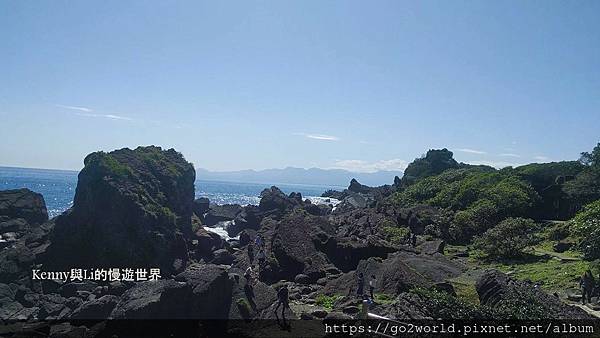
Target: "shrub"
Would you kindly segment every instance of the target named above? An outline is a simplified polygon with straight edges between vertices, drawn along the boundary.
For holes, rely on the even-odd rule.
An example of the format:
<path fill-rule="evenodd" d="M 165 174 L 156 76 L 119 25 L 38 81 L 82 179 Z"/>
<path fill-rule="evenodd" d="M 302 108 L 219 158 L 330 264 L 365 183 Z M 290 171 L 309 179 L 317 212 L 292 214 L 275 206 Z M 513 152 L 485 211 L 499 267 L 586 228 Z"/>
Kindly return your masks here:
<path fill-rule="evenodd" d="M 407 228 L 387 225 L 383 227 L 383 231 L 385 235 L 387 240 L 394 244 L 403 244 L 405 236 L 411 231 Z"/>
<path fill-rule="evenodd" d="M 329 311 L 333 309 L 334 302 L 341 298 L 343 297 L 338 295 L 329 296 L 321 294 L 317 296 L 315 300 L 315 304 L 321 306 Z"/>
<path fill-rule="evenodd" d="M 532 231 L 536 228 L 534 223 L 531 219 L 517 218 L 509 218 L 504 220 L 494 227 L 488 230 L 482 235 L 476 238 L 474 242 L 474 247 L 481 250 L 490 257 L 511 258 L 521 256 L 525 248 L 534 244 L 535 240 Z"/>

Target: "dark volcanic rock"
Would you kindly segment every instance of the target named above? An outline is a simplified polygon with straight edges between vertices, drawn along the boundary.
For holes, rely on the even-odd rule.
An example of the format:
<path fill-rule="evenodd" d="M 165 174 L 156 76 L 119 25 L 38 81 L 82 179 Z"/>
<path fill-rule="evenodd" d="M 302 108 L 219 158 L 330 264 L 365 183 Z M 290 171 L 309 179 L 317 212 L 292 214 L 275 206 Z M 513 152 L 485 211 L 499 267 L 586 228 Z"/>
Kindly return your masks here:
<path fill-rule="evenodd" d="M 279 266 L 280 270 L 278 274 L 279 279 L 294 280 L 295 276 L 299 274 L 304 274 L 309 276 L 313 282 L 324 276 L 326 267 L 330 264 L 325 254 L 319 250 L 315 244 L 315 238 L 320 234 L 332 233 L 333 229 L 330 224 L 325 218 L 312 216 L 301 210 L 298 210 L 284 216 L 280 222 L 273 224 L 274 228 L 266 234 L 265 239 L 270 245 L 266 246 L 271 251 Z"/>
<path fill-rule="evenodd" d="M 240 205 L 236 204 L 214 205 L 214 203 L 207 212 L 204 217 L 204 225 L 213 226 L 220 222 L 231 221 L 235 219 L 242 211 L 242 207 Z"/>
<path fill-rule="evenodd" d="M 175 280 L 186 283 L 191 289 L 191 297 L 186 300 L 179 300 L 188 304 L 188 310 L 184 317 L 185 318 L 213 319 L 226 318 L 231 304 L 232 284 L 228 276 L 226 269 L 220 266 L 209 264 L 192 264 L 185 271 L 175 276 Z"/>
<path fill-rule="evenodd" d="M 45 202 L 41 194 L 33 192 L 28 189 L 17 189 L 15 190 L 8 190 L 0 191 L 0 217 L 5 215 L 9 219 L 15 219 L 20 218 L 24 219 L 31 224 L 40 224 L 48 220 L 48 216 Z"/>
<path fill-rule="evenodd" d="M 139 283 L 125 292 L 116 305 L 110 316 L 115 319 L 170 319 L 185 318 L 189 307 L 189 301 L 191 293 L 191 289 L 186 283 L 173 280 L 158 280 L 156 281 L 148 281 Z"/>
<path fill-rule="evenodd" d="M 371 275 L 375 275 L 377 280 L 375 292 L 379 293 L 396 294 L 407 291 L 416 286 L 424 287 L 428 287 L 433 284 L 431 280 L 420 274 L 410 266 L 404 262 L 402 258 L 396 255 L 384 260 L 380 258 L 369 258 L 361 261 L 355 271 L 348 272 L 340 277 L 329 282 L 324 289 L 327 294 L 340 294 L 345 295 L 352 294 L 356 294 L 358 273 L 363 273 L 364 279 L 364 293 L 368 294 L 368 282 Z"/>
<path fill-rule="evenodd" d="M 113 266 L 147 266 L 160 267 L 166 275 L 173 270 L 173 261 L 187 261 L 187 251 L 185 237 L 191 236 L 191 220 L 193 205 L 195 172 L 193 166 L 185 160 L 181 154 L 172 149 L 163 151 L 160 147 L 149 146 L 131 150 L 126 148 L 108 153 L 98 152 L 86 156 L 84 169 L 80 173 L 73 208 L 56 219 L 56 225 L 47 265 L 52 268 Z"/>
<path fill-rule="evenodd" d="M 210 203 L 209 199 L 204 197 L 202 197 L 195 200 L 193 206 L 193 210 L 196 215 L 200 217 L 202 217 L 205 213 L 209 211 Z"/>
<path fill-rule="evenodd" d="M 118 297 L 111 295 L 106 295 L 101 297 L 84 303 L 72 313 L 70 317 L 74 319 L 107 319 L 110 314 L 116 305 L 118 301 Z"/>
<path fill-rule="evenodd" d="M 274 213 L 280 215 L 287 211 L 292 209 L 297 206 L 301 206 L 303 204 L 302 197 L 299 193 L 291 193 L 288 197 L 278 188 L 273 185 L 270 189 L 266 189 L 262 191 L 260 196 L 261 198 L 259 205 L 260 211 L 269 213 Z"/>
<path fill-rule="evenodd" d="M 510 318 L 521 319 L 589 319 L 595 318 L 580 309 L 566 304 L 556 297 L 552 295 L 547 294 L 531 283 L 523 281 L 515 280 L 503 273 L 496 270 L 489 270 L 484 273 L 476 283 L 476 288 L 481 304 L 507 311 L 504 315 Z"/>

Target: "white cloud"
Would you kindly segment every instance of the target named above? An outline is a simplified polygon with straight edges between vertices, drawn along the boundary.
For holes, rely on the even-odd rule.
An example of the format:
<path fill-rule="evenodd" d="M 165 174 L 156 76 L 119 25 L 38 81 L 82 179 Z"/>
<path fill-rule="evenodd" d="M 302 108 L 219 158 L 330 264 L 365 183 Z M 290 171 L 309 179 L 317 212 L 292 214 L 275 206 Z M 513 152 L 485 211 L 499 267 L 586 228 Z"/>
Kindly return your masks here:
<path fill-rule="evenodd" d="M 506 157 L 511 157 L 520 158 L 521 156 L 517 154 L 511 153 L 501 153 L 503 154 L 499 154 L 499 156 Z"/>
<path fill-rule="evenodd" d="M 114 120 L 132 121 L 133 119 L 128 117 L 112 114 L 101 114 L 93 113 L 94 111 L 93 109 L 85 107 L 64 105 L 57 104 L 56 107 L 78 111 L 74 114 L 78 116 L 97 118 L 104 118 Z"/>
<path fill-rule="evenodd" d="M 370 173 L 380 171 L 403 171 L 407 167 L 408 163 L 407 161 L 399 159 L 381 160 L 374 162 L 370 162 L 362 160 L 350 159 L 352 160 L 336 160 L 334 164 L 333 169 L 342 169 L 354 172 L 363 172 Z"/>
<path fill-rule="evenodd" d="M 510 166 L 515 167 L 523 165 L 523 163 L 519 163 L 500 161 L 494 161 L 480 160 L 476 160 L 474 161 L 467 161 L 466 163 L 474 165 L 485 165 L 493 167 L 499 169 Z"/>
<path fill-rule="evenodd" d="M 117 120 L 132 121 L 133 119 L 131 118 L 117 115 L 109 114 L 104 114 L 84 113 L 76 113 L 76 115 L 80 116 L 98 118 L 104 118 L 113 120 Z"/>
<path fill-rule="evenodd" d="M 297 133 L 294 133 L 294 135 L 303 136 L 307 138 L 318 140 L 331 141 L 338 141 L 341 139 L 335 136 L 320 134 Z"/>
<path fill-rule="evenodd" d="M 459 148 L 454 150 L 465 153 L 478 154 L 487 154 L 487 152 L 479 150 L 477 150 L 466 148 Z"/>
<path fill-rule="evenodd" d="M 547 157 L 542 155 L 540 155 L 532 157 L 536 160 L 541 161 L 547 161 L 551 160 Z"/>
<path fill-rule="evenodd" d="M 89 113 L 93 111 L 92 109 L 85 107 L 77 106 L 73 106 L 63 105 L 57 104 L 56 107 L 72 110 L 80 111 Z"/>

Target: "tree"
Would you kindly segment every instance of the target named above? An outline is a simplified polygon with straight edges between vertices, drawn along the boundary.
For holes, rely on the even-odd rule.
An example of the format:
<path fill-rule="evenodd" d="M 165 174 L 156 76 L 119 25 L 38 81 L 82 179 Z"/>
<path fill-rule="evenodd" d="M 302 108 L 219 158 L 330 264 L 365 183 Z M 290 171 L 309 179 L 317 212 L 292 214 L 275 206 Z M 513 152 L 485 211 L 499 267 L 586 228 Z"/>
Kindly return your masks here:
<path fill-rule="evenodd" d="M 474 239 L 474 247 L 481 250 L 490 257 L 509 258 L 519 257 L 523 254 L 523 250 L 535 243 L 535 239 L 533 235 L 535 228 L 535 224 L 532 219 L 518 218 L 507 218 L 494 227 L 488 230 L 482 235 Z"/>
<path fill-rule="evenodd" d="M 596 167 L 600 167 L 600 143 L 598 143 L 594 148 L 591 153 L 585 152 L 581 152 L 581 156 L 579 161 L 583 164 L 587 166 Z"/>

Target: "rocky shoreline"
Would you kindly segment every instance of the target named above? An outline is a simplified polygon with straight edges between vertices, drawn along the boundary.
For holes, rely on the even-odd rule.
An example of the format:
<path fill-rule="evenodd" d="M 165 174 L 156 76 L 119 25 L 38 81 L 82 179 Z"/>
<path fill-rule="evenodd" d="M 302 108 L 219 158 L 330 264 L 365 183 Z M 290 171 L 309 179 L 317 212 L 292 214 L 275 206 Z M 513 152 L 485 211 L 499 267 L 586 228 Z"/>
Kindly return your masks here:
<path fill-rule="evenodd" d="M 394 319 L 506 319 L 515 299 L 527 299 L 529 303 L 519 303 L 518 307 L 536 306 L 547 318 L 584 319 L 591 316 L 524 282 L 516 281 L 497 271 L 485 272 L 476 285 L 481 306 L 472 306 L 456 301 L 455 290 L 448 280 L 460 276 L 466 269 L 459 256 L 444 255 L 444 240 L 423 235 L 425 229 L 441 212 L 436 208 L 424 205 L 401 207 L 387 202 L 387 197 L 403 185 L 398 177 L 393 185 L 371 188 L 353 180 L 345 191 L 323 194 L 341 201 L 337 206 L 313 203 L 297 193 L 285 194 L 275 186 L 262 191 L 259 206 L 214 205 L 206 198 L 194 199 L 195 168 L 177 151 L 151 146 L 88 154 L 79 177 L 73 207 L 58 217 L 49 220 L 42 196 L 27 189 L 0 191 L 0 320 L 18 322 L 61 321 L 61 324 L 42 326 L 49 336 L 98 336 L 114 331 L 119 319 L 221 319 L 250 321 L 273 319 L 279 287 L 287 286 L 292 303 L 286 311 L 287 319 L 350 319 L 359 317 L 363 300 L 356 296 L 358 274 L 376 277 L 375 300 L 369 311 Z M 32 271 L 69 271 L 76 269 L 160 269 L 160 279 L 146 281 L 32 280 Z M 240 239 L 228 241 L 203 228 L 228 221 L 227 234 Z M 258 235 L 264 242 L 264 263 L 248 253 Z M 389 237 L 390 228 L 415 236 L 413 245 Z M 247 267 L 253 267 L 252 284 L 248 280 Z M 19 336 L 22 327 L 5 335 Z M 225 321 L 220 329 L 227 333 L 228 325 Z"/>

